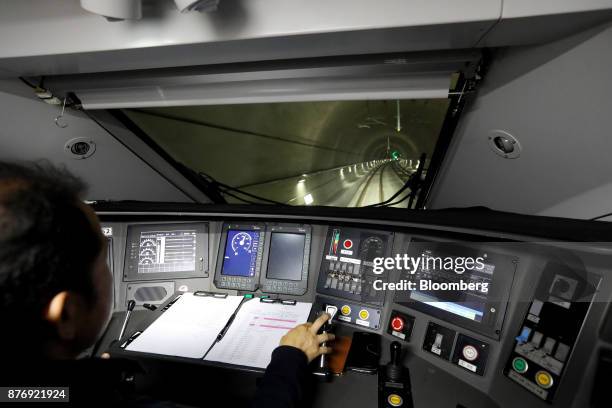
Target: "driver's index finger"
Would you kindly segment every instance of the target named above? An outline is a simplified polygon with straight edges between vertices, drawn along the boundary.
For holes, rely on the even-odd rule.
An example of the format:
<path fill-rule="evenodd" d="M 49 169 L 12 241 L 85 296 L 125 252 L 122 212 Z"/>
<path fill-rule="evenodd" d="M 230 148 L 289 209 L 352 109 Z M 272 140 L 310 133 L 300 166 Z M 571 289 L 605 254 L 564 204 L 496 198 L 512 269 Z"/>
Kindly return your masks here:
<path fill-rule="evenodd" d="M 312 333 L 316 334 L 318 331 L 331 317 L 328 313 L 323 313 L 313 322 L 311 327 L 309 328 Z"/>

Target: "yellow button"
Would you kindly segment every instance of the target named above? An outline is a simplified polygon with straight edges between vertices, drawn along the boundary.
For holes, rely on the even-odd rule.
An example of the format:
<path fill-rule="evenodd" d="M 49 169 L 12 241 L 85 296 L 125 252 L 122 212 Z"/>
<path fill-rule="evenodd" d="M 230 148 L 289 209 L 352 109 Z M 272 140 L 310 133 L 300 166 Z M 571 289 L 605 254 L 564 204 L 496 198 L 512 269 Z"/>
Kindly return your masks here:
<path fill-rule="evenodd" d="M 396 407 L 398 407 L 402 405 L 403 404 L 403 400 L 399 395 L 395 394 L 391 394 L 388 398 L 388 402 L 391 406 Z"/>
<path fill-rule="evenodd" d="M 553 384 L 553 379 L 549 373 L 545 371 L 538 371 L 535 376 L 536 382 L 540 387 L 545 388 L 550 388 Z"/>
<path fill-rule="evenodd" d="M 359 316 L 361 320 L 367 320 L 369 317 L 369 312 L 367 310 L 363 309 L 359 312 Z"/>
<path fill-rule="evenodd" d="M 351 310 L 350 306 L 346 305 L 345 305 L 341 307 L 341 314 L 345 316 L 346 316 L 350 315 L 351 311 Z"/>

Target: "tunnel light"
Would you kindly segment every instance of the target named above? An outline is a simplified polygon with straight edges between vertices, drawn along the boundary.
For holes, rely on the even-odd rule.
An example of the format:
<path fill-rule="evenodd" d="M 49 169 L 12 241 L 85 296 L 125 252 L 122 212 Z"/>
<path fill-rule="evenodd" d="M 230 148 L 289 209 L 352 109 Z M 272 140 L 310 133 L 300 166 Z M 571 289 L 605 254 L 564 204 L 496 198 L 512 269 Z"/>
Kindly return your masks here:
<path fill-rule="evenodd" d="M 351 167 L 348 167 L 349 174 L 350 173 L 352 172 Z"/>
<path fill-rule="evenodd" d="M 141 0 L 80 0 L 80 4 L 83 9 L 89 12 L 100 15 L 106 18 L 110 21 L 116 21 L 130 19 L 142 19 L 142 7 Z"/>
<path fill-rule="evenodd" d="M 298 182 L 298 184 L 302 184 L 305 183 L 306 180 L 304 179 L 300 179 Z"/>
<path fill-rule="evenodd" d="M 217 11 L 220 0 L 174 0 L 176 5 L 178 9 L 181 13 L 185 13 L 191 11 L 197 11 L 204 12 Z"/>
<path fill-rule="evenodd" d="M 314 200 L 312 194 L 309 193 L 303 197 L 305 204 L 308 205 L 312 204 Z"/>

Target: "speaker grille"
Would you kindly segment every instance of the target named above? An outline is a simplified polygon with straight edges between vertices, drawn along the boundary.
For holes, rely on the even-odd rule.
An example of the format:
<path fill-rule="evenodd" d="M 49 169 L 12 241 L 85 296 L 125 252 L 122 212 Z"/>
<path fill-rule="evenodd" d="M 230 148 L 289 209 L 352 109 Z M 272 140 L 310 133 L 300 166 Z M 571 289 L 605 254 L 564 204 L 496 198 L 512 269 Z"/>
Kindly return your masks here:
<path fill-rule="evenodd" d="M 158 302 L 164 299 L 167 294 L 167 290 L 162 286 L 147 286 L 145 287 L 141 287 L 136 290 L 134 294 L 134 299 L 140 302 L 145 302 L 149 301 Z"/>

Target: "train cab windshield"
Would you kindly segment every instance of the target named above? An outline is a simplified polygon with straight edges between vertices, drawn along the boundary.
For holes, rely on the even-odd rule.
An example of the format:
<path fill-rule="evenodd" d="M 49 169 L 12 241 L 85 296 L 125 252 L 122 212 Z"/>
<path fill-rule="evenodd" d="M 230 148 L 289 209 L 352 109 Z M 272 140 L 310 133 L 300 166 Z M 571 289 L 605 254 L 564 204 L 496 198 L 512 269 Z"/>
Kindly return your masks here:
<path fill-rule="evenodd" d="M 356 207 L 372 206 L 380 204 L 405 208 L 416 203 L 416 192 L 403 186 L 418 169 L 425 176 L 431 165 L 440 165 L 431 161 L 448 111 L 450 99 L 296 102 L 131 109 L 123 111 L 157 146 L 204 178 L 211 179 L 228 186 L 224 195 L 229 203 L 275 203 L 293 205 Z"/>

